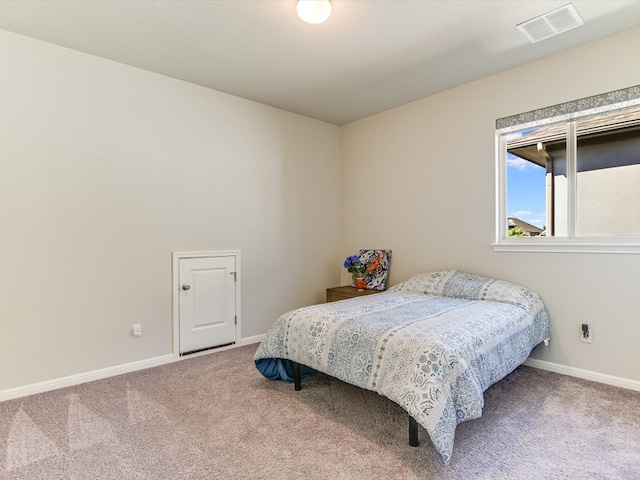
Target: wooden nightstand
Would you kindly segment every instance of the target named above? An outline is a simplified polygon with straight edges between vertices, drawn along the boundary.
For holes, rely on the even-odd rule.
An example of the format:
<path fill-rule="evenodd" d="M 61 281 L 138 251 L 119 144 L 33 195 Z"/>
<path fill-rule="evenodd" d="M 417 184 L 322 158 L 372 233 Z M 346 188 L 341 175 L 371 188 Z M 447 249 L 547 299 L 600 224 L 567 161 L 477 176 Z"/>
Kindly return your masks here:
<path fill-rule="evenodd" d="M 353 287 L 349 286 L 341 286 L 337 287 L 327 288 L 326 293 L 326 301 L 329 302 L 337 301 L 360 296 L 364 296 L 383 292 L 383 290 L 377 290 L 367 289 L 359 291 Z"/>

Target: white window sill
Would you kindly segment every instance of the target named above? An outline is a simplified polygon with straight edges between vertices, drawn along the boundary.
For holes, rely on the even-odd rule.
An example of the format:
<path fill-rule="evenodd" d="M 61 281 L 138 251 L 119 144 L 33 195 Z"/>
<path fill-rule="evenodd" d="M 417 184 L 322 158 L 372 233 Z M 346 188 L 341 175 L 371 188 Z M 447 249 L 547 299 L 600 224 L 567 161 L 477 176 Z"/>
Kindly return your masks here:
<path fill-rule="evenodd" d="M 504 241 L 497 243 L 491 245 L 494 251 L 501 252 L 568 253 L 591 253 L 640 254 L 640 241 L 632 242 L 628 240 L 584 241 L 561 239 L 540 239 L 530 240 Z"/>

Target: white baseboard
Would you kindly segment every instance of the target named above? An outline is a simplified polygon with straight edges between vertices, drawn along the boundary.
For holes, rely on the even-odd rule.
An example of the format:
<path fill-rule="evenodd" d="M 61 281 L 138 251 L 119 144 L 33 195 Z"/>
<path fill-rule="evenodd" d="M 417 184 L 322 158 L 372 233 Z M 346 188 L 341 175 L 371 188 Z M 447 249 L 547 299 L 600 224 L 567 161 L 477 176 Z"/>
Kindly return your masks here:
<path fill-rule="evenodd" d="M 143 360 L 114 366 L 101 369 L 72 375 L 0 391 L 0 402 L 66 387 L 123 374 L 154 367 L 178 361 L 186 357 L 175 357 L 173 353 L 164 355 Z M 261 342 L 265 336 L 264 334 L 241 339 L 239 343 L 233 346 L 227 347 L 224 349 L 235 348 Z M 213 353 L 214 351 L 201 353 Z"/>
<path fill-rule="evenodd" d="M 615 386 L 636 391 L 640 391 L 640 381 L 632 380 L 591 371 L 563 365 L 537 359 L 530 358 L 523 364 L 531 367 L 566 375 Z"/>
<path fill-rule="evenodd" d="M 87 372 L 72 375 L 0 391 L 0 401 L 3 401 L 57 389 L 97 380 L 156 366 L 166 364 L 174 361 L 174 355 L 168 354 L 152 358 Z"/>
<path fill-rule="evenodd" d="M 262 335 L 257 335 L 255 336 L 242 338 L 240 341 L 239 346 L 244 346 L 256 343 L 259 343 L 263 341 L 266 335 L 267 334 L 260 334 Z"/>
<path fill-rule="evenodd" d="M 161 365 L 179 360 L 172 353 L 143 360 L 64 377 L 0 391 L 0 402 L 8 400 L 88 382 Z M 632 380 L 554 363 L 537 359 L 529 358 L 524 365 L 561 374 L 580 378 L 636 391 L 640 391 L 640 381 Z M 261 342 L 265 338 L 265 334 L 242 338 L 235 348 Z"/>

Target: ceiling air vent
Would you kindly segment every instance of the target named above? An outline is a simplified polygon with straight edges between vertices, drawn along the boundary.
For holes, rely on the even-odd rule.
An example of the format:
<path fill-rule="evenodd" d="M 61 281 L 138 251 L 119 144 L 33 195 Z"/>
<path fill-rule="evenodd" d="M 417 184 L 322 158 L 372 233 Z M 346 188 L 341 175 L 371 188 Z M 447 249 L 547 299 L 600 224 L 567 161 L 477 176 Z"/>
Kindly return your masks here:
<path fill-rule="evenodd" d="M 584 23 L 573 4 L 568 4 L 557 9 L 517 25 L 517 27 L 527 38 L 532 44 L 575 28 L 584 24 Z"/>

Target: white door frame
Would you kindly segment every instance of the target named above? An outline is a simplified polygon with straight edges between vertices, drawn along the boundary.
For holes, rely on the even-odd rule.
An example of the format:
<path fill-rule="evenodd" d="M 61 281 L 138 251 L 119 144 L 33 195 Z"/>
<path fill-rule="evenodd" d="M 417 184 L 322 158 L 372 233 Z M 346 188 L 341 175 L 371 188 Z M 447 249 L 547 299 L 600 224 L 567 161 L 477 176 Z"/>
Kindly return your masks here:
<path fill-rule="evenodd" d="M 185 252 L 172 252 L 172 312 L 173 334 L 173 354 L 175 359 L 181 359 L 180 352 L 180 327 L 179 322 L 180 312 L 179 297 L 180 293 L 179 276 L 179 263 L 181 259 L 214 257 L 225 256 L 235 256 L 235 262 L 236 279 L 235 288 L 235 309 L 237 317 L 237 323 L 235 326 L 235 343 L 237 347 L 241 340 L 241 304 L 240 293 L 241 277 L 240 250 L 226 250 L 224 251 L 207 251 Z M 211 352 L 206 350 L 203 354 Z M 194 354 L 186 358 L 198 355 Z"/>

